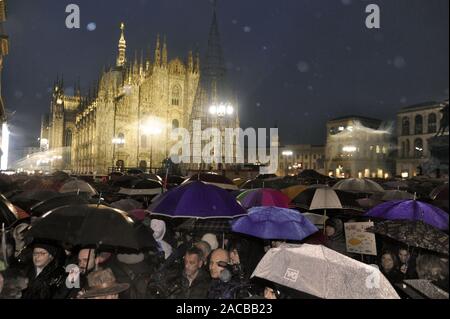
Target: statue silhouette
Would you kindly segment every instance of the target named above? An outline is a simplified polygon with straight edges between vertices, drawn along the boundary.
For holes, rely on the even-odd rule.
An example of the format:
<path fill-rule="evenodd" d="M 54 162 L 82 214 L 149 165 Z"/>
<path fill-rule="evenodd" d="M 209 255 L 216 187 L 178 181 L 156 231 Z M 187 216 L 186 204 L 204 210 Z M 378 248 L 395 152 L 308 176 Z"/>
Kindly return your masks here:
<path fill-rule="evenodd" d="M 442 113 L 442 117 L 440 122 L 440 126 L 438 131 L 436 134 L 436 136 L 443 136 L 449 125 L 449 105 L 448 101 L 444 103 L 444 107 L 439 111 Z"/>

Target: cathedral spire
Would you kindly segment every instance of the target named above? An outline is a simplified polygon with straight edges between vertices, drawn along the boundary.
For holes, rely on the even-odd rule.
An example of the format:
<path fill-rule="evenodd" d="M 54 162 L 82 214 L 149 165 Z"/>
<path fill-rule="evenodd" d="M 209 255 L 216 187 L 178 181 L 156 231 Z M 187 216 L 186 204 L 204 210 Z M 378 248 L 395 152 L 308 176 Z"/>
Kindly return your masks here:
<path fill-rule="evenodd" d="M 160 40 L 160 36 L 158 33 L 157 39 L 155 53 L 155 66 L 160 66 L 161 62 L 161 51 Z"/>
<path fill-rule="evenodd" d="M 117 60 L 117 67 L 122 67 L 125 65 L 126 61 L 126 42 L 124 32 L 125 28 L 125 24 L 122 22 L 120 27 L 121 31 L 121 36 L 119 42 L 118 49 L 119 47 L 119 54 Z"/>
<path fill-rule="evenodd" d="M 162 53 L 162 63 L 163 67 L 167 67 L 168 61 L 168 54 L 167 45 L 166 36 L 164 36 L 164 39 Z"/>
<path fill-rule="evenodd" d="M 205 62 L 202 69 L 204 75 L 211 79 L 218 80 L 223 78 L 225 74 L 225 67 L 223 55 L 217 18 L 217 1 L 213 0 L 213 16 L 209 34 L 208 47 Z"/>

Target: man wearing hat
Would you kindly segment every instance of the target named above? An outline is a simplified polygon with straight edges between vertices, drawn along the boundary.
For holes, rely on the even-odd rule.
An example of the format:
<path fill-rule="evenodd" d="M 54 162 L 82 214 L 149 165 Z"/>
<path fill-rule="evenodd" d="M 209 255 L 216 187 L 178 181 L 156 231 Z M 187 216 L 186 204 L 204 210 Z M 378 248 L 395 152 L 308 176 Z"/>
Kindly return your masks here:
<path fill-rule="evenodd" d="M 52 299 L 59 286 L 64 283 L 65 271 L 59 264 L 58 259 L 59 248 L 55 246 L 41 243 L 35 243 L 33 246 L 33 265 L 27 275 L 29 282 L 28 287 L 22 292 L 22 299 Z"/>
<path fill-rule="evenodd" d="M 101 270 L 91 272 L 88 276 L 88 280 L 89 288 L 84 292 L 80 293 L 78 299 L 119 299 L 119 294 L 129 289 L 130 285 L 127 283 L 117 283 L 114 275 L 111 269 L 107 269 Z"/>

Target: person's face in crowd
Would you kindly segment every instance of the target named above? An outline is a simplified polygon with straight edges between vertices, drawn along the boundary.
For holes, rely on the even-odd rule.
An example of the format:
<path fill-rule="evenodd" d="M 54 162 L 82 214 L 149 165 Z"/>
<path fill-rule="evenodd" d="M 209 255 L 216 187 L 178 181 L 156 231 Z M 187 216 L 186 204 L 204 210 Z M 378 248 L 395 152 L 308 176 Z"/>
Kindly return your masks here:
<path fill-rule="evenodd" d="M 398 256 L 401 263 L 404 264 L 408 263 L 408 262 L 410 258 L 410 254 L 407 249 L 403 249 L 399 250 Z"/>
<path fill-rule="evenodd" d="M 334 227 L 330 226 L 326 226 L 325 231 L 326 236 L 329 237 L 333 237 L 331 236 L 335 235 L 336 231 Z"/>
<path fill-rule="evenodd" d="M 33 253 L 33 262 L 35 266 L 36 267 L 41 268 L 45 268 L 53 259 L 53 258 L 49 253 L 47 250 L 40 248 L 34 248 Z"/>
<path fill-rule="evenodd" d="M 391 255 L 389 254 L 384 254 L 381 259 L 381 264 L 382 268 L 386 271 L 391 271 L 394 267 L 394 261 Z"/>
<path fill-rule="evenodd" d="M 230 256 L 231 264 L 235 265 L 239 265 L 240 263 L 240 259 L 239 254 L 237 250 L 238 249 L 234 249 L 230 252 Z"/>
<path fill-rule="evenodd" d="M 266 287 L 265 286 L 264 294 L 264 298 L 267 299 L 277 299 L 276 296 L 275 292 L 272 288 Z"/>
<path fill-rule="evenodd" d="M 81 273 L 85 274 L 89 272 L 94 269 L 96 264 L 95 251 L 92 249 L 81 249 L 78 255 L 78 265 L 81 271 Z"/>
<path fill-rule="evenodd" d="M 219 266 L 219 263 L 224 263 L 228 264 L 229 262 L 229 256 L 227 251 L 223 250 L 215 250 L 211 255 L 211 257 L 209 267 L 211 278 L 215 279 L 219 279 L 221 274 L 224 269 L 224 268 Z"/>
<path fill-rule="evenodd" d="M 194 278 L 197 274 L 199 270 L 203 266 L 203 262 L 201 258 L 196 254 L 186 254 L 184 258 L 185 272 L 186 276 L 190 278 Z"/>
<path fill-rule="evenodd" d="M 202 242 L 199 242 L 194 245 L 203 252 L 203 260 L 205 263 L 210 253 L 210 249 L 211 248 L 207 247 L 207 244 Z"/>

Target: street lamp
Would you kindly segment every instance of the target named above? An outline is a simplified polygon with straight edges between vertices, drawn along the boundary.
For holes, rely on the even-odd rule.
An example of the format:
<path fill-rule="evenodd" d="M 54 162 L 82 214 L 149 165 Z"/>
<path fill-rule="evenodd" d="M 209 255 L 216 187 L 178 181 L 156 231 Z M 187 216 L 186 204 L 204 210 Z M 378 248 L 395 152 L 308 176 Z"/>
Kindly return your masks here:
<path fill-rule="evenodd" d="M 282 152 L 282 155 L 285 159 L 285 174 L 287 177 L 288 173 L 288 168 L 287 161 L 289 157 L 293 156 L 293 151 L 287 150 Z"/>
<path fill-rule="evenodd" d="M 115 160 L 115 156 L 116 146 L 124 145 L 125 143 L 125 138 L 121 135 L 117 137 L 115 137 L 112 139 L 113 149 L 113 161 L 112 165 L 113 171 L 116 165 Z"/>
<path fill-rule="evenodd" d="M 150 136 L 150 171 L 153 167 L 153 136 L 161 135 L 163 131 L 163 128 L 161 124 L 157 119 L 151 118 L 143 125 L 143 129 L 144 133 L 145 134 Z"/>
<path fill-rule="evenodd" d="M 219 123 L 219 129 L 222 136 L 222 127 L 221 122 L 222 118 L 226 117 L 227 116 L 232 117 L 235 111 L 235 110 L 232 104 L 228 103 L 217 103 L 219 104 L 214 104 L 209 107 L 209 114 L 213 117 L 218 119 Z M 221 149 L 223 144 L 221 141 Z M 223 153 L 223 148 L 221 151 L 222 155 Z M 222 141 L 222 137 L 221 135 L 221 139 Z"/>

